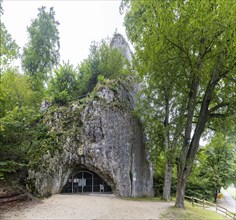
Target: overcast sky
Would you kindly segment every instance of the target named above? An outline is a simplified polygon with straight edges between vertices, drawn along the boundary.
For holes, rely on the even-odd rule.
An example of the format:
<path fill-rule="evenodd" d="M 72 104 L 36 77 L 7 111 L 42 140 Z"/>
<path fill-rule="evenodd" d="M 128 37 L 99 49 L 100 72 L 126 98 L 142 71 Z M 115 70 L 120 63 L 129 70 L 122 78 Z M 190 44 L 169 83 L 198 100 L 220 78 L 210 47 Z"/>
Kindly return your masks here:
<path fill-rule="evenodd" d="M 38 11 L 37 9 L 42 6 L 46 6 L 48 11 L 50 7 L 54 7 L 56 13 L 55 17 L 59 22 L 60 43 L 61 47 L 60 49 L 61 59 L 65 61 L 69 60 L 72 64 L 77 65 L 89 55 L 89 47 L 92 41 L 99 41 L 107 36 L 112 37 L 116 29 L 118 33 L 121 33 L 126 39 L 125 30 L 123 26 L 123 17 L 119 12 L 120 0 L 72 0 L 74 1 L 64 0 L 59 1 L 51 0 L 44 1 L 32 0 L 3 0 L 3 5 L 4 13 L 1 19 L 4 23 L 8 31 L 19 46 L 22 48 L 28 41 L 27 28 L 31 24 L 31 20 L 37 17 Z"/>

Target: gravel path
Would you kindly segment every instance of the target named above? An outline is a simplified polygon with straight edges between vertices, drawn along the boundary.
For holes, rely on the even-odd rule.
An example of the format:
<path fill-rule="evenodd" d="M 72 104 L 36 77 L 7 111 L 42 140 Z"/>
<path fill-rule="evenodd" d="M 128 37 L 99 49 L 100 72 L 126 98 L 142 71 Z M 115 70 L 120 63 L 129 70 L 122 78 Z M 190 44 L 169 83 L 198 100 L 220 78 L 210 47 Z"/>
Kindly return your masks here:
<path fill-rule="evenodd" d="M 236 200 L 234 200 L 228 192 L 222 188 L 221 191 L 223 194 L 224 195 L 223 198 L 218 201 L 217 204 L 227 209 L 232 212 L 236 213 Z"/>
<path fill-rule="evenodd" d="M 60 195 L 55 195 L 38 203 L 34 204 L 30 204 L 23 208 L 18 210 L 12 210 L 3 214 L 0 219 L 42 219 L 157 219 L 160 217 L 161 213 L 165 211 L 170 207 L 174 205 L 174 203 L 168 202 L 154 202 L 126 200 L 118 198 L 113 195 L 100 194 L 86 195 L 62 195 L 58 194 Z"/>

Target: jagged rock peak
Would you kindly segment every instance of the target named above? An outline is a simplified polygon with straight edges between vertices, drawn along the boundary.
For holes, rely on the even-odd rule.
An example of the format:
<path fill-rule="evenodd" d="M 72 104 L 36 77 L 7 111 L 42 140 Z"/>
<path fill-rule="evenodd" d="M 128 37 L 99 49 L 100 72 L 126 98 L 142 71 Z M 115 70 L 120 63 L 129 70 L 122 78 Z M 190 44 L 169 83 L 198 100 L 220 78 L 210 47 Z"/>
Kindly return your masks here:
<path fill-rule="evenodd" d="M 122 35 L 118 33 L 116 33 L 113 37 L 111 41 L 111 45 L 110 43 L 111 48 L 116 48 L 120 50 L 126 59 L 130 62 L 132 61 L 132 52 L 130 48 L 128 43 Z"/>

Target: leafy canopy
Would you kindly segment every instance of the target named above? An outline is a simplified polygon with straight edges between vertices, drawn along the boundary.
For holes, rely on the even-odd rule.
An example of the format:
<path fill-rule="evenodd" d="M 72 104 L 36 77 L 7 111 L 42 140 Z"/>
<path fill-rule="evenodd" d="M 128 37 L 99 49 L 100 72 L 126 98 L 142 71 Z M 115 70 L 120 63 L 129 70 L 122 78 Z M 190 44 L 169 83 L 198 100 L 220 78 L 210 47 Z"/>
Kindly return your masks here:
<path fill-rule="evenodd" d="M 91 92 L 97 83 L 98 79 L 98 76 L 102 76 L 109 79 L 114 78 L 121 78 L 125 76 L 129 71 L 129 63 L 119 50 L 111 48 L 109 44 L 109 40 L 103 40 L 99 43 L 93 41 L 90 47 L 90 53 L 87 59 L 84 60 L 79 66 L 79 90 L 81 95 L 87 94 L 87 93 Z"/>
<path fill-rule="evenodd" d="M 236 147 L 233 139 L 228 137 L 224 134 L 219 132 L 214 135 L 209 144 L 205 147 L 201 148 L 197 157 L 196 161 L 194 165 L 194 169 L 189 178 L 187 186 L 187 191 L 188 195 L 200 197 L 207 197 L 212 200 L 216 194 L 214 193 L 219 192 L 221 187 L 227 188 L 230 184 L 236 184 L 235 179 L 236 181 L 236 157 L 235 155 Z"/>
<path fill-rule="evenodd" d="M 59 50 L 60 46 L 59 41 L 59 33 L 58 28 L 59 22 L 55 20 L 55 12 L 53 8 L 50 8 L 49 12 L 46 11 L 46 7 L 42 7 L 38 9 L 39 11 L 37 18 L 32 20 L 31 24 L 27 29 L 29 36 L 29 41 L 27 45 L 23 48 L 22 65 L 25 73 L 31 77 L 32 87 L 35 91 L 44 89 L 44 83 L 46 83 L 48 79 L 51 74 L 53 69 L 59 62 Z"/>
<path fill-rule="evenodd" d="M 0 23 L 0 63 L 0 74 L 4 72 L 12 63 L 13 61 L 19 57 L 19 48 L 15 41 L 16 40 L 13 40 L 11 36 L 8 32 L 3 22 L 1 20 Z"/>
<path fill-rule="evenodd" d="M 53 102 L 57 103 L 62 105 L 71 100 L 77 96 L 78 96 L 79 83 L 77 77 L 78 79 L 78 70 L 76 69 L 68 62 L 69 63 L 64 63 L 54 70 L 55 75 L 52 77 L 49 86 L 49 93 L 51 97 Z"/>

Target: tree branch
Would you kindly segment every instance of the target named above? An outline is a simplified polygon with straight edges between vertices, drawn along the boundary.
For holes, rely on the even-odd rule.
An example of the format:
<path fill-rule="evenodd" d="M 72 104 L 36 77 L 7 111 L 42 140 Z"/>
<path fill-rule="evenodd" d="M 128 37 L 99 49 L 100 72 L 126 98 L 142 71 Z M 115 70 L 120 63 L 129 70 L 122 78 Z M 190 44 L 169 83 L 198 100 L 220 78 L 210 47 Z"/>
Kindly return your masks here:
<path fill-rule="evenodd" d="M 211 113 L 213 114 L 209 114 L 209 118 L 221 118 L 225 117 L 225 114 L 215 113 Z"/>
<path fill-rule="evenodd" d="M 212 127 L 207 125 L 206 128 L 207 128 L 213 131 L 216 131 L 216 129 Z"/>
<path fill-rule="evenodd" d="M 220 103 L 208 110 L 209 114 L 210 114 L 215 111 L 219 109 L 219 108 L 226 107 L 230 104 L 228 103 L 223 103 L 225 102 L 221 103 Z"/>
<path fill-rule="evenodd" d="M 211 51 L 211 47 L 213 44 L 214 40 L 224 32 L 224 30 L 222 30 L 220 31 L 216 34 L 215 34 L 213 38 L 210 42 L 205 48 L 205 50 L 203 54 L 201 56 L 201 61 L 207 53 Z"/>

